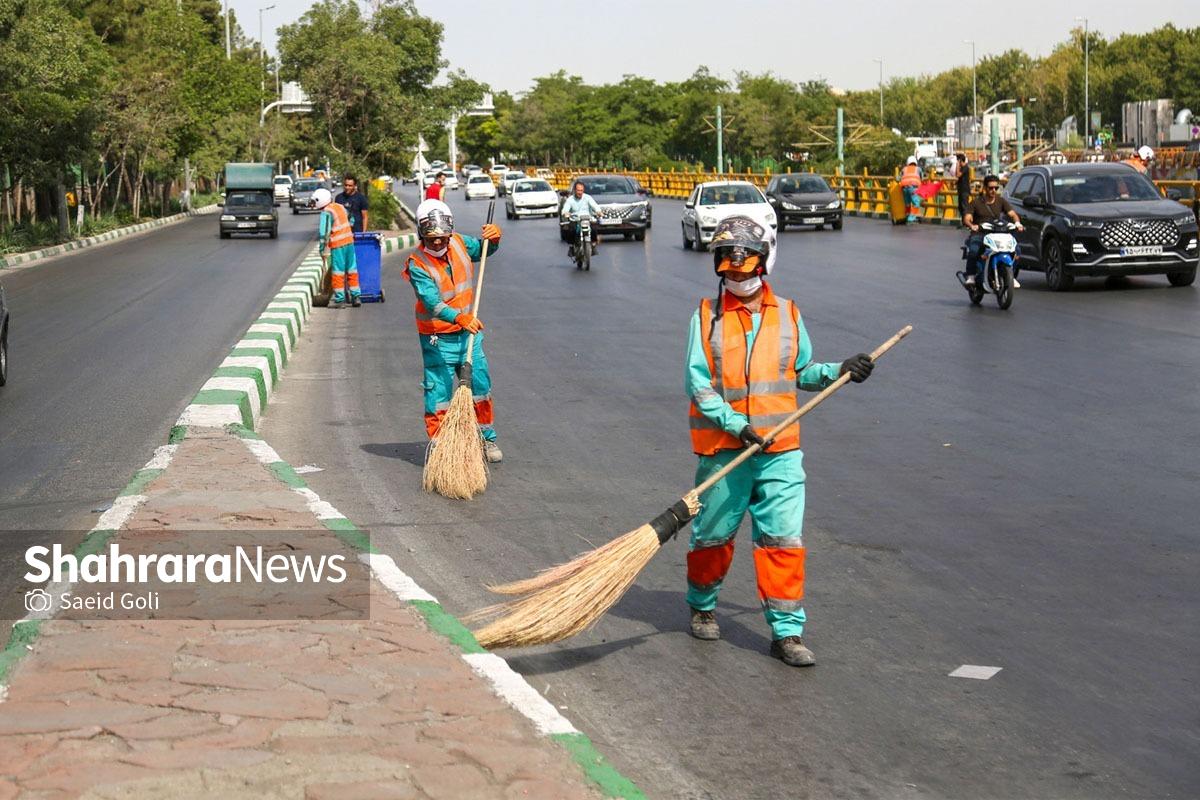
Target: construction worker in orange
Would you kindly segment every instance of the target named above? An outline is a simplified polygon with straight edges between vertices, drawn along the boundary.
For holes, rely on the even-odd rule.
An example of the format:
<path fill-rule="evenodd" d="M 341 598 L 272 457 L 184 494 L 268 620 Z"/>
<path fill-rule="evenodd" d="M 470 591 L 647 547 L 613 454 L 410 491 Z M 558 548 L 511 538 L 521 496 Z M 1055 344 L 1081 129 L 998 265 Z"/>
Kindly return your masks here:
<path fill-rule="evenodd" d="M 920 207 L 920 199 L 916 191 L 921 184 L 921 172 L 915 156 L 910 156 L 902 169 L 899 183 L 904 196 L 904 201 L 907 215 L 906 222 L 911 223 L 918 221 L 917 213 Z"/>
<path fill-rule="evenodd" d="M 766 442 L 763 437 L 799 408 L 795 390 L 819 391 L 847 372 L 856 383 L 867 379 L 874 364 L 862 353 L 840 363 L 814 363 L 812 346 L 795 302 L 777 296 L 762 277 L 771 271 L 775 253 L 774 234 L 749 217 L 734 215 L 718 223 L 711 246 L 716 271 L 721 280 L 716 299 L 704 298 L 691 319 L 684 384 L 692 402 L 689 417 L 693 450 L 700 457 L 695 481 L 700 484 L 753 444 L 764 446 L 699 497 L 702 507 L 695 520 L 687 558 L 687 602 L 691 610 L 691 635 L 704 641 L 721 638 L 714 611 L 722 584 L 732 562 L 735 535 L 747 510 L 750 514 L 758 596 L 772 634 L 770 654 L 792 666 L 810 666 L 816 659 L 802 639 L 806 617 L 803 605 L 806 552 L 802 537 L 806 485 L 799 421 Z"/>
<path fill-rule="evenodd" d="M 319 225 L 319 249 L 323 254 L 328 248 L 329 254 L 332 292 L 331 307 L 345 308 L 347 283 L 351 305 L 356 308 L 361 306 L 359 281 L 354 244 L 354 235 L 346 208 L 332 201 L 330 190 L 319 188 L 312 193 L 312 206 L 321 210 Z"/>

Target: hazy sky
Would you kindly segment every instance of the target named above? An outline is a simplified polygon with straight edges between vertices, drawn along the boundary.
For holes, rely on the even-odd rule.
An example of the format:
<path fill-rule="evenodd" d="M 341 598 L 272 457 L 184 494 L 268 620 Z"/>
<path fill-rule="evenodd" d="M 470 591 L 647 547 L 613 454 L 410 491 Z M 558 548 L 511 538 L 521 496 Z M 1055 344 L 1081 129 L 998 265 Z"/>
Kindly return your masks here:
<path fill-rule="evenodd" d="M 1200 26 L 1200 0 L 1090 0 L 1043 0 L 890 2 L 769 0 L 559 0 L 415 0 L 419 11 L 444 23 L 444 58 L 476 79 L 515 93 L 528 89 L 534 78 L 562 68 L 590 83 L 616 82 L 628 73 L 665 81 L 684 79 L 703 63 L 721 77 L 732 78 L 735 70 L 768 71 L 797 82 L 820 77 L 843 89 L 876 87 L 880 68 L 872 59 L 883 57 L 884 77 L 934 72 L 971 62 L 971 48 L 963 39 L 975 39 L 977 58 L 1015 47 L 1043 56 L 1068 36 L 1077 16 L 1088 16 L 1090 28 L 1110 37 L 1123 32 L 1145 32 L 1169 21 L 1182 28 Z M 269 51 L 274 49 L 274 27 L 297 20 L 312 4 L 311 0 L 273 0 L 276 9 L 264 13 L 264 37 Z M 228 0 L 251 37 L 258 38 L 258 8 L 272 4 L 272 0 Z"/>

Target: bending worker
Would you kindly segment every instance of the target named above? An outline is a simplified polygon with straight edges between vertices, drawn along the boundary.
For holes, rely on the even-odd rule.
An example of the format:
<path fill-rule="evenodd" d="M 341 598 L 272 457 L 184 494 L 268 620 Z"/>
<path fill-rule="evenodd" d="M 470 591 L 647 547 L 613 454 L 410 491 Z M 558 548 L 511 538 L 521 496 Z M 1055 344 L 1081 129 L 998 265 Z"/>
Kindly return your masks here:
<path fill-rule="evenodd" d="M 312 195 L 312 206 L 321 210 L 319 221 L 319 250 L 323 253 L 328 247 L 332 292 L 331 304 L 335 308 L 344 308 L 346 299 L 346 284 L 348 279 L 351 304 L 354 308 L 361 306 L 359 281 L 354 244 L 354 235 L 347 210 L 340 204 L 332 201 L 330 190 L 319 188 Z"/>
<path fill-rule="evenodd" d="M 921 173 L 915 157 L 910 156 L 902 170 L 899 182 L 902 190 L 906 213 L 906 223 L 912 223 L 918 221 L 917 213 L 920 206 L 920 199 L 916 192 L 921 183 Z"/>
<path fill-rule="evenodd" d="M 762 444 L 765 435 L 798 407 L 796 388 L 812 391 L 823 389 L 847 371 L 855 382 L 866 381 L 874 365 L 864 353 L 840 363 L 813 363 L 812 347 L 795 302 L 776 296 L 762 276 L 770 273 L 774 258 L 773 239 L 760 224 L 745 216 L 731 216 L 718 224 L 712 241 L 715 269 L 721 279 L 717 299 L 704 298 L 691 320 L 685 378 L 686 390 L 691 399 L 690 424 L 693 448 L 699 457 L 696 482 L 704 481 L 751 444 Z M 801 638 L 806 620 L 803 604 L 805 550 L 802 537 L 805 496 L 805 475 L 797 421 L 700 497 L 703 507 L 695 519 L 687 560 L 687 602 L 691 609 L 691 635 L 704 641 L 721 638 L 714 612 L 722 583 L 733 558 L 734 538 L 747 509 L 750 513 L 758 595 L 773 636 L 769 654 L 792 666 L 811 666 L 816 660 Z"/>
<path fill-rule="evenodd" d="M 475 412 L 484 440 L 486 459 L 493 464 L 503 460 L 493 422 L 490 373 L 483 349 L 483 323 L 471 313 L 474 296 L 474 263 L 481 258 L 485 239 L 489 255 L 497 250 L 502 233 L 498 226 L 489 223 L 482 227 L 482 239 L 454 233 L 453 217 L 448 206 L 440 200 L 425 200 L 418 207 L 416 214 L 420 242 L 407 261 L 403 273 L 416 293 L 415 313 L 424 367 L 424 417 L 428 436 L 435 441 L 443 417 L 450 404 L 456 385 L 457 373 L 466 360 L 466 346 L 471 333 L 475 333 L 471 377 Z"/>

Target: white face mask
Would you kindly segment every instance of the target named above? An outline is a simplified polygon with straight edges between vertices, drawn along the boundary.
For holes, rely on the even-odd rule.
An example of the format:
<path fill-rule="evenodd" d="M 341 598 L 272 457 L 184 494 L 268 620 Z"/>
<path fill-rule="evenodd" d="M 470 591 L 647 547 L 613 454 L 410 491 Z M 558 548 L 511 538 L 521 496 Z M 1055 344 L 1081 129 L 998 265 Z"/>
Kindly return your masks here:
<path fill-rule="evenodd" d="M 725 286 L 730 292 L 739 297 L 747 297 L 757 293 L 762 286 L 762 281 L 760 276 L 756 276 L 752 278 L 744 281 L 737 281 L 725 280 Z"/>
<path fill-rule="evenodd" d="M 438 250 L 431 249 L 427 246 L 424 246 L 425 251 L 429 254 L 439 258 L 445 256 L 448 250 L 448 245 Z"/>

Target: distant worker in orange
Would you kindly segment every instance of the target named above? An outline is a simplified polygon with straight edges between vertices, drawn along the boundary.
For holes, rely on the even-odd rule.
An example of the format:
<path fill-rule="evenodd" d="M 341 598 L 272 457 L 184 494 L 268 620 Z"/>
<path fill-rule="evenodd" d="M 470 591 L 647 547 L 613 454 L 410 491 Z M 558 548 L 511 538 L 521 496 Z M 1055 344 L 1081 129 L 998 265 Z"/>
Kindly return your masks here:
<path fill-rule="evenodd" d="M 917 213 L 920 207 L 920 199 L 916 191 L 921 183 L 921 172 L 915 156 L 910 156 L 902 170 L 899 183 L 902 189 L 907 216 L 906 223 L 912 223 L 918 220 Z"/>
<path fill-rule="evenodd" d="M 1124 163 L 1128 164 L 1143 174 L 1148 174 L 1150 161 L 1154 159 L 1154 151 L 1150 146 L 1143 145 L 1129 158 L 1124 160 Z"/>

